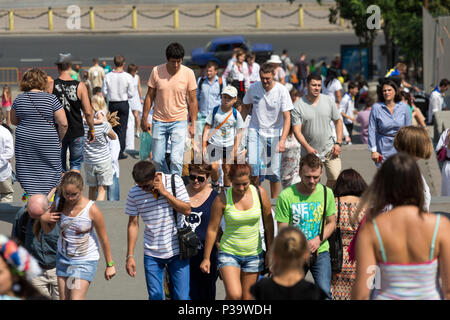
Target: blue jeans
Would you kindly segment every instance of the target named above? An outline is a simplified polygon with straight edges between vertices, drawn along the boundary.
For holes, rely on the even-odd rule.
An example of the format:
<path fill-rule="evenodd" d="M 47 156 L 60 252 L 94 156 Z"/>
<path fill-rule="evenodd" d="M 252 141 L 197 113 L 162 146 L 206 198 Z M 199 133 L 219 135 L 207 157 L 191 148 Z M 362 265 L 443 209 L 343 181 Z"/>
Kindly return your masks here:
<path fill-rule="evenodd" d="M 324 292 L 326 294 L 328 299 L 332 300 L 331 287 L 331 281 L 332 273 L 331 268 L 330 255 L 328 251 L 324 252 L 321 252 L 318 256 L 316 261 L 310 268 L 311 273 L 314 279 L 315 284 L 321 288 Z M 305 267 L 305 276 L 309 268 Z"/>
<path fill-rule="evenodd" d="M 156 167 L 156 171 L 160 171 L 166 174 L 177 174 L 181 177 L 182 171 L 184 150 L 187 131 L 187 121 L 161 122 L 162 121 L 153 120 L 152 125 L 152 151 L 153 161 Z M 168 167 L 165 158 L 166 152 L 170 154 L 170 170 Z M 169 137 L 171 142 L 170 150 L 167 149 L 167 145 Z"/>
<path fill-rule="evenodd" d="M 120 191 L 119 178 L 116 173 L 114 173 L 113 178 L 113 184 L 109 186 L 107 186 L 107 200 L 110 201 L 119 201 L 120 199 Z"/>
<path fill-rule="evenodd" d="M 190 284 L 189 281 L 190 277 L 189 270 L 189 259 L 180 259 L 179 255 L 177 255 L 167 259 L 163 259 L 144 255 L 144 264 L 147 287 L 149 296 L 149 300 L 164 300 L 165 295 L 163 285 L 164 272 L 166 265 L 168 270 L 172 287 L 173 287 L 172 294 L 172 298 L 175 300 L 190 300 L 189 293 L 189 288 Z"/>
<path fill-rule="evenodd" d="M 248 151 L 249 163 L 252 169 L 251 176 L 263 176 L 272 182 L 279 182 L 281 179 L 280 165 L 281 161 L 281 153 L 275 151 L 280 138 L 279 137 L 264 137 L 260 135 L 259 130 L 255 129 L 248 129 Z M 263 164 L 265 168 L 262 168 Z"/>
<path fill-rule="evenodd" d="M 69 155 L 70 166 L 70 170 L 76 170 L 81 171 L 82 161 L 83 163 L 84 143 L 84 136 L 81 137 L 65 139 L 65 137 L 62 141 L 61 157 L 62 165 L 63 172 L 67 171 L 67 159 L 66 155 L 67 153 L 67 149 L 69 149 L 70 157 Z"/>

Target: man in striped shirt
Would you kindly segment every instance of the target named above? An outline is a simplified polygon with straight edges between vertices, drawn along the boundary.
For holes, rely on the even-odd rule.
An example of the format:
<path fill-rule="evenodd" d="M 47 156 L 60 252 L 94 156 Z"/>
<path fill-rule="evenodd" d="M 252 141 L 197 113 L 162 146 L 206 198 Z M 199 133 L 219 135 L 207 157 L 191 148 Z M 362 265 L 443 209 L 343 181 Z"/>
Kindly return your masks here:
<path fill-rule="evenodd" d="M 131 188 L 128 195 L 125 212 L 129 217 L 127 233 L 127 252 L 126 265 L 127 273 L 134 278 L 136 274 L 136 263 L 133 255 L 139 230 L 138 219 L 140 214 L 145 225 L 144 240 L 144 266 L 148 292 L 150 300 L 164 300 L 163 281 L 164 269 L 167 264 L 173 287 L 172 298 L 176 300 L 189 300 L 189 259 L 179 259 L 179 246 L 177 234 L 177 228 L 182 226 L 182 215 L 189 216 L 191 211 L 189 197 L 181 177 L 175 175 L 174 180 L 176 197 L 172 193 L 172 175 L 156 172 L 155 165 L 150 161 L 140 161 L 134 165 L 132 175 L 136 185 Z M 175 223 L 174 209 L 177 213 Z"/>

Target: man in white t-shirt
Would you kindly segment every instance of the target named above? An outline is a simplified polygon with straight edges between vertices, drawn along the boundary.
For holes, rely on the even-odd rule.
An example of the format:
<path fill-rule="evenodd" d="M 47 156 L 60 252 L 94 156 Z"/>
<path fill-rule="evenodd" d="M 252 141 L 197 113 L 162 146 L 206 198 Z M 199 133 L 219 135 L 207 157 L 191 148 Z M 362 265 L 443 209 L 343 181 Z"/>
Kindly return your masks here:
<path fill-rule="evenodd" d="M 450 81 L 447 79 L 442 79 L 439 84 L 433 91 L 430 96 L 428 113 L 428 117 L 427 118 L 428 124 L 432 124 L 433 123 L 434 113 L 438 111 L 441 111 L 446 108 L 445 103 L 443 96 L 443 93 L 445 93 L 450 85 Z"/>
<path fill-rule="evenodd" d="M 259 183 L 258 178 L 267 178 L 270 182 L 272 198 L 277 198 L 279 192 L 281 178 L 280 174 L 281 152 L 285 152 L 285 144 L 289 131 L 291 118 L 290 112 L 293 108 L 292 101 L 288 91 L 284 85 L 274 81 L 275 74 L 273 65 L 268 63 L 261 64 L 260 73 L 261 81 L 257 82 L 250 86 L 243 99 L 243 120 L 248 114 L 252 114 L 248 132 L 248 151 L 249 163 L 252 168 L 252 179 L 254 183 Z M 265 165 L 264 171 L 260 166 Z"/>
<path fill-rule="evenodd" d="M 344 124 L 348 132 L 350 139 L 352 138 L 353 122 L 356 121 L 356 114 L 354 113 L 355 107 L 355 97 L 358 92 L 358 87 L 355 82 L 351 81 L 348 85 L 348 91 L 344 95 L 340 102 L 340 109 L 341 115 L 343 119 Z"/>

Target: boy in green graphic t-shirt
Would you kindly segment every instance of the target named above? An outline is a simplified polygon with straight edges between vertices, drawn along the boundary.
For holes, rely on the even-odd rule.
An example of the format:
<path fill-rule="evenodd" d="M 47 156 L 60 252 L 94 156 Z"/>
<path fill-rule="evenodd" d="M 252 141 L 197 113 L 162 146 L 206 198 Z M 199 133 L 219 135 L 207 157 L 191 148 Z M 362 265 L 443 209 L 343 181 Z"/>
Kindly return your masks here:
<path fill-rule="evenodd" d="M 335 214 L 337 210 L 332 190 L 324 186 L 319 183 L 322 173 L 322 161 L 315 154 L 308 154 L 300 159 L 300 172 L 301 182 L 284 189 L 280 194 L 277 201 L 275 218 L 278 223 L 278 229 L 280 230 L 288 225 L 296 227 L 304 233 L 307 239 L 310 248 L 311 254 L 317 254 L 317 258 L 313 264 L 305 268 L 305 275 L 310 268 L 315 282 L 327 295 L 331 300 L 330 282 L 331 284 L 331 266 L 329 252 L 329 245 L 326 239 L 334 232 L 336 225 L 336 218 Z M 324 203 L 325 197 L 324 192 L 325 188 L 327 197 L 326 206 L 326 213 L 325 226 L 322 226 L 323 222 Z M 323 241 L 320 240 L 320 234 L 323 227 Z"/>

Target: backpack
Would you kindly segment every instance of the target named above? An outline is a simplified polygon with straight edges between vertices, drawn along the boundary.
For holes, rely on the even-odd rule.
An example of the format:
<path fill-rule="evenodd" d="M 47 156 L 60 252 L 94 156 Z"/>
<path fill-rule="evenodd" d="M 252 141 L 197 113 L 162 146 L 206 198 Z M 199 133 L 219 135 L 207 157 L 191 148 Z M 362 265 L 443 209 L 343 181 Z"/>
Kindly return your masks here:
<path fill-rule="evenodd" d="M 201 95 L 202 87 L 203 82 L 208 78 L 205 76 L 200 78 L 198 86 L 199 96 Z M 219 91 L 221 94 L 223 87 L 223 81 L 221 77 L 218 77 L 219 81 Z"/>
<path fill-rule="evenodd" d="M 211 122 L 211 126 L 212 125 L 214 124 L 214 120 L 217 113 L 220 107 L 221 106 L 216 106 L 213 110 Z M 232 109 L 233 115 L 236 121 L 237 119 L 237 109 L 233 107 Z"/>

